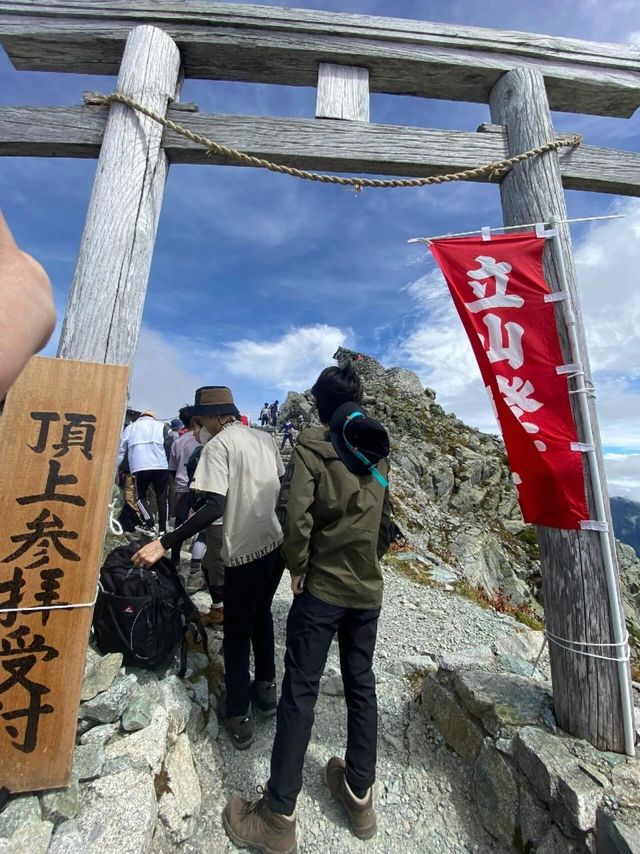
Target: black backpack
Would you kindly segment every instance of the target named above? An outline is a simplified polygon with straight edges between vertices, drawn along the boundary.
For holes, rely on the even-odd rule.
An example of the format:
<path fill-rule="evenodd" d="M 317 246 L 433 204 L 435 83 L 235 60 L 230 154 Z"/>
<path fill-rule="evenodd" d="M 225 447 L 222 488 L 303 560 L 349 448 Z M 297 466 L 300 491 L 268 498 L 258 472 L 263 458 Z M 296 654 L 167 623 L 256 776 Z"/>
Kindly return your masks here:
<path fill-rule="evenodd" d="M 139 549 L 139 545 L 128 545 L 115 548 L 108 554 L 100 571 L 99 588 L 92 622 L 97 644 L 102 653 L 122 652 L 124 665 L 153 669 L 165 664 L 180 645 L 181 657 L 179 676 L 183 676 L 186 670 L 186 638 L 190 632 L 194 640 L 200 642 L 205 653 L 208 654 L 206 635 L 197 609 L 189 597 L 172 563 L 166 558 L 162 558 L 149 569 L 134 567 L 130 559 Z"/>

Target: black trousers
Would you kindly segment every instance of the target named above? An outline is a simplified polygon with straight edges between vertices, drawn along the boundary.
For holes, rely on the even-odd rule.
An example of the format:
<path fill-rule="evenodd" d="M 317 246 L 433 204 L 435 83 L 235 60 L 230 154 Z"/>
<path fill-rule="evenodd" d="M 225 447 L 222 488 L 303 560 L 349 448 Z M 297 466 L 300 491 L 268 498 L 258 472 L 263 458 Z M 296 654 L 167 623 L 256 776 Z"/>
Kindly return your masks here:
<path fill-rule="evenodd" d="M 281 450 L 284 449 L 286 442 L 288 441 L 292 448 L 294 445 L 293 438 L 292 434 L 287 434 L 285 433 L 282 440 L 281 446 Z"/>
<path fill-rule="evenodd" d="M 293 812 L 302 784 L 302 769 L 314 719 L 314 710 L 330 644 L 337 631 L 341 671 L 347 708 L 347 743 L 345 756 L 347 781 L 354 789 L 365 790 L 374 784 L 377 752 L 377 702 L 372 660 L 375 646 L 380 609 L 364 610 L 338 607 L 322 602 L 305 589 L 292 603 L 287 623 L 287 645 L 285 659 L 285 672 L 277 714 L 277 728 L 271 759 L 271 771 L 268 786 L 272 808 L 277 812 L 289 815 Z"/>
<path fill-rule="evenodd" d="M 225 669 L 226 707 L 228 716 L 246 715 L 250 704 L 250 653 L 253 648 L 255 680 L 272 682 L 275 678 L 275 659 L 274 636 L 271 603 L 282 574 L 282 566 L 278 558 L 281 550 L 277 549 L 269 554 L 244 565 L 225 568 L 223 601 L 224 607 L 224 629 L 223 652 Z"/>
<path fill-rule="evenodd" d="M 153 514 L 146 500 L 149 487 L 152 486 L 155 493 L 158 510 L 158 522 L 160 531 L 166 531 L 168 514 L 168 494 L 171 476 L 168 470 L 145 470 L 136 473 L 137 505 L 144 522 L 150 526 L 154 524 Z"/>

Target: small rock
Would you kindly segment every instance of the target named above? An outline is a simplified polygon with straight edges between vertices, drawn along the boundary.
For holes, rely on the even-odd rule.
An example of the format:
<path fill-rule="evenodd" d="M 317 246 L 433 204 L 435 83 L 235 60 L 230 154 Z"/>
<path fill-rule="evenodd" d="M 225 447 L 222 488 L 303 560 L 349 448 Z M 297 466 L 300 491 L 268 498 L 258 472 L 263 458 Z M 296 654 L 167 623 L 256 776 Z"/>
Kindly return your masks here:
<path fill-rule="evenodd" d="M 98 656 L 94 653 L 95 658 L 88 657 L 88 663 L 91 662 L 86 671 L 82 684 L 80 697 L 82 701 L 87 701 L 92 699 L 100 693 L 106 691 L 112 684 L 120 669 L 122 662 L 122 653 L 110 653 L 104 656 Z"/>
<path fill-rule="evenodd" d="M 127 732 L 136 732 L 148 726 L 151 721 L 153 709 L 151 700 L 145 691 L 139 690 L 134 696 L 127 706 L 122 716 L 121 723 L 123 729 Z"/>
<path fill-rule="evenodd" d="M 59 825 L 54 832 L 47 854 L 85 854 L 84 843 L 76 820 L 68 820 Z"/>
<path fill-rule="evenodd" d="M 200 812 L 202 795 L 199 781 L 195 770 L 188 736 L 184 733 L 178 736 L 175 744 L 167 755 L 164 766 L 167 778 L 165 790 L 159 798 L 158 807 L 159 815 L 168 832 L 170 838 L 177 843 L 184 842 L 193 834 L 198 816 Z"/>
<path fill-rule="evenodd" d="M 207 736 L 211 741 L 215 741 L 218 737 L 219 733 L 219 724 L 218 719 L 215 713 L 210 713 L 208 721 L 205 728 L 205 732 Z"/>
<path fill-rule="evenodd" d="M 180 733 L 184 732 L 190 717 L 191 709 L 191 701 L 181 680 L 173 675 L 161 681 L 160 686 L 163 704 L 167 712 L 168 718 L 168 732 L 169 744 L 173 744 Z"/>
<path fill-rule="evenodd" d="M 203 653 L 195 652 L 189 652 L 187 658 L 187 666 L 193 673 L 197 673 L 207 669 L 210 663 L 208 656 Z"/>
<path fill-rule="evenodd" d="M 204 711 L 207 711 L 209 707 L 209 686 L 206 677 L 202 676 L 199 679 L 192 683 L 193 697 L 194 701 L 199 704 Z"/>
<path fill-rule="evenodd" d="M 331 674 L 322 681 L 321 686 L 321 693 L 327 696 L 344 697 L 344 689 L 341 674 Z"/>
<path fill-rule="evenodd" d="M 106 759 L 111 760 L 118 756 L 127 756 L 130 764 L 134 767 L 141 761 L 146 762 L 153 772 L 157 773 L 164 758 L 167 750 L 168 720 L 168 712 L 163 706 L 157 706 L 153 711 L 151 723 L 143 729 L 117 740 L 113 740 L 105 747 Z"/>
<path fill-rule="evenodd" d="M 137 683 L 135 675 L 130 674 L 113 683 L 108 689 L 87 702 L 81 704 L 79 714 L 80 718 L 92 720 L 102 723 L 111 723 L 119 719 L 130 701 L 135 691 Z"/>
<path fill-rule="evenodd" d="M 54 827 L 52 823 L 48 821 L 39 821 L 35 823 L 25 824 L 19 827 L 11 836 L 7 843 L 2 849 L 2 854 L 38 854 L 46 854 Z"/>
<path fill-rule="evenodd" d="M 80 739 L 81 745 L 96 744 L 106 745 L 119 729 L 118 723 L 111 723 L 94 727 L 90 730 L 82 735 Z"/>
<path fill-rule="evenodd" d="M 103 744 L 97 743 L 90 743 L 83 745 L 81 744 L 74 749 L 72 774 L 73 778 L 79 782 L 87 782 L 95 779 L 100 776 L 105 760 L 105 749 Z"/>
<path fill-rule="evenodd" d="M 105 854 L 109 852 L 120 852 L 130 854 L 149 851 L 157 818 L 156 796 L 152 777 L 146 769 L 128 769 L 120 773 L 108 776 L 95 781 L 83 788 L 82 808 L 77 818 L 77 823 L 84 845 L 83 854 Z"/>
<path fill-rule="evenodd" d="M 80 789 L 78 781 L 73 779 L 68 787 L 49 791 L 42 795 L 41 799 L 43 816 L 56 825 L 63 823 L 71 819 L 75 818 L 79 808 L 79 799 Z"/>
<path fill-rule="evenodd" d="M 9 838 L 22 826 L 36 824 L 40 822 L 42 818 L 41 806 L 38 798 L 34 795 L 25 795 L 12 798 L 5 806 L 0 815 L 0 837 Z"/>

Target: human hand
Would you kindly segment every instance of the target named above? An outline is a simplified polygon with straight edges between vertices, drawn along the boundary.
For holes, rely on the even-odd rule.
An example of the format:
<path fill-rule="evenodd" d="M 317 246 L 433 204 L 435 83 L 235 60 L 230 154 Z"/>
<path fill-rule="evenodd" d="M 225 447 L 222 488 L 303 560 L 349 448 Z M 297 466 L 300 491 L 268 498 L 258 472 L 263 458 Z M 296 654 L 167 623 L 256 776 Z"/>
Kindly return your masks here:
<path fill-rule="evenodd" d="M 135 567 L 149 568 L 164 556 L 165 550 L 159 539 L 148 543 L 133 555 L 131 562 Z"/>
<path fill-rule="evenodd" d="M 0 401 L 4 398 L 8 390 L 30 357 L 45 346 L 55 327 L 55 309 L 50 281 L 42 266 L 30 256 L 19 249 L 8 226 L 0 212 Z"/>
<path fill-rule="evenodd" d="M 296 575 L 298 576 L 291 575 L 291 589 L 295 597 L 303 592 L 304 587 L 304 583 L 305 575 Z"/>

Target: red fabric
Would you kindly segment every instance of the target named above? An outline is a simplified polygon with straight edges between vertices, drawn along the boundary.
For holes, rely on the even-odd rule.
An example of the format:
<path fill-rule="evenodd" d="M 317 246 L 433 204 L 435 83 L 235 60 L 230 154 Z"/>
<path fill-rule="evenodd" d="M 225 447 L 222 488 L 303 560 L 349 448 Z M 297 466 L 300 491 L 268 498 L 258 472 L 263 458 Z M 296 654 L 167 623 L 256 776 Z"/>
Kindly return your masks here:
<path fill-rule="evenodd" d="M 501 427 L 514 480 L 525 521 L 557 528 L 578 529 L 581 521 L 589 518 L 585 494 L 581 452 L 571 450 L 570 443 L 578 440 L 569 401 L 567 377 L 557 374 L 556 367 L 564 362 L 557 334 L 554 305 L 543 300 L 550 290 L 544 278 L 542 264 L 544 241 L 533 233 L 513 235 L 497 235 L 484 242 L 481 237 L 445 239 L 432 242 L 431 250 L 443 272 L 459 315 L 466 330 Z"/>
<path fill-rule="evenodd" d="M 249 426 L 249 419 L 247 415 L 241 415 L 241 423 L 245 426 Z"/>

